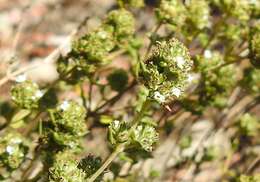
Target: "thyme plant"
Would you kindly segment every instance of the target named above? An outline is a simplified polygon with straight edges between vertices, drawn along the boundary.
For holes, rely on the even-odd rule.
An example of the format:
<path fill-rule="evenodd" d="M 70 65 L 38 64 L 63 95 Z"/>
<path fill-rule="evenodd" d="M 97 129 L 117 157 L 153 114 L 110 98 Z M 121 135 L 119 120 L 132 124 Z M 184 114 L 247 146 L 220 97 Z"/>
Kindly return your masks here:
<path fill-rule="evenodd" d="M 71 43 L 71 50 L 65 55 L 60 55 L 56 62 L 59 79 L 50 85 L 38 84 L 22 75 L 18 76 L 10 91 L 12 109 L 11 116 L 3 115 L 7 121 L 1 126 L 0 151 L 0 181 L 99 182 L 161 181 L 167 167 L 156 176 L 154 171 L 149 177 L 134 176 L 130 171 L 124 176 L 120 172 L 126 162 L 133 164 L 153 157 L 155 148 L 159 148 L 163 140 L 174 133 L 180 137 L 175 143 L 181 152 L 190 148 L 193 139 L 190 133 L 179 133 L 190 129 L 192 118 L 203 118 L 212 116 L 214 128 L 212 132 L 218 129 L 227 130 L 232 127 L 232 137 L 227 139 L 233 144 L 230 155 L 243 150 L 242 136 L 250 143 L 258 143 L 260 126 L 259 113 L 252 112 L 248 107 L 259 103 L 260 83 L 260 0 L 160 0 L 153 9 L 154 27 L 139 27 L 139 13 L 150 8 L 141 0 L 118 0 L 115 9 L 109 11 L 99 25 L 77 37 Z M 186 166 L 194 162 L 197 168 L 206 161 L 216 160 L 219 156 L 215 146 L 199 146 L 191 156 L 181 158 L 175 166 Z M 259 181 L 259 176 L 250 172 L 254 166 L 247 171 L 243 168 L 235 169 L 230 165 L 224 171 L 221 178 L 230 181 L 252 182 Z M 97 128 L 101 128 L 108 135 L 103 143 L 110 153 L 106 158 L 98 153 L 88 153 L 93 132 Z M 251 99 L 245 110 L 240 110 L 236 117 L 228 114 L 243 98 Z M 176 126 L 167 126 L 180 118 L 181 113 L 190 113 L 189 121 L 181 123 L 181 130 Z M 33 172 L 35 161 L 41 164 L 40 170 Z M 118 66 L 121 57 L 128 68 Z M 197 155 L 198 151 L 203 151 L 199 160 Z M 107 171 L 113 175 L 108 178 Z M 68 96 L 70 91 L 73 96 Z"/>

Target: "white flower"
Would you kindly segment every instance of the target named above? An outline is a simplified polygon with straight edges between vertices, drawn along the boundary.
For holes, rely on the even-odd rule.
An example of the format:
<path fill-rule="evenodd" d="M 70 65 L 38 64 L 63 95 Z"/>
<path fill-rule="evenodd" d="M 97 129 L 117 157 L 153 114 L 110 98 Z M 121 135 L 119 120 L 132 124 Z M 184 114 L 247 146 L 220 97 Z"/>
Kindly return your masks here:
<path fill-rule="evenodd" d="M 189 74 L 187 79 L 188 83 L 190 83 L 194 80 L 194 76 L 191 74 Z"/>
<path fill-rule="evenodd" d="M 113 121 L 113 122 L 115 129 L 118 129 L 120 125 L 120 121 L 116 120 Z"/>
<path fill-rule="evenodd" d="M 67 101 L 63 101 L 63 102 L 59 107 L 64 111 L 68 109 L 70 105 L 71 104 Z"/>
<path fill-rule="evenodd" d="M 20 83 L 26 81 L 26 79 L 27 79 L 25 74 L 21 74 L 23 75 L 18 75 L 15 80 L 16 82 Z"/>
<path fill-rule="evenodd" d="M 35 97 L 40 98 L 43 96 L 43 92 L 39 90 L 37 90 L 35 94 Z"/>
<path fill-rule="evenodd" d="M 156 91 L 154 94 L 154 99 L 161 103 L 165 102 L 165 96 L 163 96 L 160 92 Z"/>
<path fill-rule="evenodd" d="M 212 58 L 212 52 L 209 50 L 205 50 L 204 53 L 204 57 L 208 59 Z"/>
<path fill-rule="evenodd" d="M 181 90 L 179 88 L 173 87 L 171 91 L 172 95 L 174 95 L 178 98 L 181 94 Z"/>
<path fill-rule="evenodd" d="M 11 155 L 13 154 L 15 149 L 13 148 L 15 147 L 9 146 L 6 147 L 6 152 Z"/>
<path fill-rule="evenodd" d="M 177 66 L 181 69 L 183 69 L 183 67 L 185 63 L 185 59 L 181 56 L 177 56 L 176 58 Z"/>

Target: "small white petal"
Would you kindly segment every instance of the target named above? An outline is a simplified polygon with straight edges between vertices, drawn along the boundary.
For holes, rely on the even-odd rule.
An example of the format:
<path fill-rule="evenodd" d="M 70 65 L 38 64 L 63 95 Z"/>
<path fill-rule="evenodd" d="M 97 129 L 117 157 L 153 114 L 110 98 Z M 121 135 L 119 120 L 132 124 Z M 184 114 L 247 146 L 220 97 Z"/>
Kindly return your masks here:
<path fill-rule="evenodd" d="M 25 74 L 21 74 L 23 75 L 18 75 L 15 80 L 16 82 L 20 83 L 26 81 L 26 79 L 27 79 Z"/>
<path fill-rule="evenodd" d="M 183 67 L 185 63 L 185 59 L 181 56 L 177 56 L 176 58 L 177 66 L 181 69 L 183 69 Z"/>
<path fill-rule="evenodd" d="M 68 101 L 64 101 L 60 106 L 60 108 L 64 111 L 68 109 L 70 105 Z"/>
<path fill-rule="evenodd" d="M 190 83 L 194 80 L 194 76 L 190 74 L 189 74 L 187 79 L 188 83 Z"/>
<path fill-rule="evenodd" d="M 36 91 L 35 95 L 37 98 L 41 98 L 43 96 L 43 92 L 39 90 L 37 91 Z"/>
<path fill-rule="evenodd" d="M 116 120 L 112 121 L 114 122 L 114 127 L 117 129 L 120 125 L 120 121 Z"/>
<path fill-rule="evenodd" d="M 161 103 L 165 102 L 165 96 L 163 96 L 160 92 L 156 91 L 154 94 L 154 99 Z"/>
<path fill-rule="evenodd" d="M 13 148 L 15 147 L 9 146 L 6 147 L 6 152 L 11 155 L 12 154 L 13 154 L 15 149 Z"/>
<path fill-rule="evenodd" d="M 204 53 L 204 57 L 208 59 L 212 58 L 212 54 L 210 50 L 205 50 Z"/>
<path fill-rule="evenodd" d="M 178 98 L 181 94 L 181 90 L 179 88 L 173 87 L 171 91 L 171 93 L 177 97 Z"/>

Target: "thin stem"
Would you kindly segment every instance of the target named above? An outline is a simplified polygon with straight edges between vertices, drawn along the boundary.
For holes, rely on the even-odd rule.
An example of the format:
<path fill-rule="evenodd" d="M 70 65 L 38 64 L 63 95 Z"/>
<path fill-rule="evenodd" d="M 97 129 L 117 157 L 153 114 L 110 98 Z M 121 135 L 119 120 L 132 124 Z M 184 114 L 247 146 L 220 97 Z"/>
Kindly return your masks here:
<path fill-rule="evenodd" d="M 83 83 L 84 82 L 80 83 L 80 94 L 83 104 L 84 107 L 87 108 L 87 103 L 86 98 L 84 92 L 84 87 Z"/>
<path fill-rule="evenodd" d="M 97 177 L 100 176 L 100 175 L 114 160 L 118 155 L 119 153 L 123 152 L 125 148 L 125 144 L 121 144 L 116 147 L 116 148 L 107 159 L 99 169 L 86 181 L 89 182 L 94 182 Z"/>

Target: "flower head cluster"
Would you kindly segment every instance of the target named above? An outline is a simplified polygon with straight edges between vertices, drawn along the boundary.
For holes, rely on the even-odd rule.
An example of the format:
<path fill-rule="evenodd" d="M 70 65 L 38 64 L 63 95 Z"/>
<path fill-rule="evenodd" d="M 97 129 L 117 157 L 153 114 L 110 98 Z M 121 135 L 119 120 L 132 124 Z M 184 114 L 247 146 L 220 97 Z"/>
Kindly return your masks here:
<path fill-rule="evenodd" d="M 258 174 L 251 176 L 245 175 L 241 175 L 239 178 L 239 182 L 256 182 L 260 181 L 260 175 Z"/>
<path fill-rule="evenodd" d="M 88 76 L 95 72 L 97 68 L 101 65 L 108 63 L 109 59 L 108 57 L 109 53 L 110 53 L 118 48 L 122 48 L 130 41 L 133 36 L 135 29 L 135 20 L 132 14 L 128 11 L 124 9 L 114 10 L 109 13 L 107 17 L 101 25 L 94 31 L 90 32 L 77 40 L 73 44 L 71 52 L 65 57 L 61 57 L 58 61 L 58 70 L 61 78 L 72 83 L 76 83 L 84 76 Z"/>
<path fill-rule="evenodd" d="M 50 113 L 51 121 L 47 122 L 46 131 L 46 136 L 47 134 L 49 140 L 53 142 L 54 142 L 54 146 L 58 146 L 67 147 L 72 149 L 78 147 L 80 138 L 86 134 L 87 130 L 85 122 L 85 116 L 86 112 L 84 107 L 80 105 L 73 101 L 65 101 L 59 105 L 54 109 L 49 111 Z"/>
<path fill-rule="evenodd" d="M 6 135 L 0 138 L 0 165 L 1 167 L 5 167 L 8 170 L 6 171 L 11 171 L 19 167 L 24 160 L 26 155 L 28 151 L 28 145 L 24 138 L 21 136 L 16 132 L 10 132 L 6 134 Z M 5 176 L 0 175 L 0 178 Z"/>
<path fill-rule="evenodd" d="M 98 157 L 91 155 L 86 156 L 85 158 L 81 159 L 78 165 L 78 168 L 82 169 L 85 173 L 87 178 L 94 174 L 101 166 L 102 165 L 102 161 L 100 157 Z M 98 182 L 102 180 L 102 176 L 104 175 L 100 175 L 95 181 L 96 182 Z"/>
<path fill-rule="evenodd" d="M 260 68 L 260 22 L 255 25 L 255 26 L 251 28 L 250 35 L 249 44 L 250 56 L 250 60 L 253 65 L 257 68 Z"/>
<path fill-rule="evenodd" d="M 202 29 L 210 26 L 210 20 L 209 22 L 210 13 L 210 9 L 207 1 L 203 0 L 190 0 L 192 1 L 188 1 L 187 5 L 188 15 L 188 23 L 189 21 L 192 25 L 192 26 L 197 28 L 198 29 Z"/>
<path fill-rule="evenodd" d="M 18 83 L 13 86 L 11 91 L 12 99 L 19 107 L 26 109 L 34 109 L 38 107 L 38 103 L 40 99 L 43 95 L 43 93 L 39 88 L 39 86 L 35 83 L 31 81 L 27 80 Z"/>
<path fill-rule="evenodd" d="M 153 126 L 148 124 L 140 123 L 136 128 L 131 134 L 132 143 L 136 143 L 140 145 L 144 150 L 149 152 L 152 151 L 153 147 L 154 144 L 158 141 L 159 137 L 158 133 L 157 132 Z"/>
<path fill-rule="evenodd" d="M 161 22 L 168 23 L 173 25 L 177 25 L 179 26 L 183 25 L 186 19 L 186 9 L 184 5 L 181 0 L 161 0 L 158 9 L 157 8 L 156 13 L 157 19 Z"/>
<path fill-rule="evenodd" d="M 120 143 L 123 143 L 128 141 L 129 139 L 129 130 L 130 126 L 125 122 L 121 122 L 118 120 L 114 120 L 114 121 L 110 123 L 108 133 L 108 138 L 110 143 L 115 146 L 116 145 Z"/>
<path fill-rule="evenodd" d="M 252 68 L 249 68 L 245 70 L 244 76 L 242 82 L 243 87 L 249 91 L 251 93 L 255 95 L 259 95 L 260 91 L 260 70 Z"/>
<path fill-rule="evenodd" d="M 220 10 L 226 13 L 231 16 L 236 18 L 241 21 L 246 21 L 250 19 L 251 8 L 251 4 L 250 4 L 249 0 L 214 0 L 214 4 L 219 7 Z"/>
<path fill-rule="evenodd" d="M 205 106 L 210 105 L 217 107 L 224 107 L 227 102 L 227 97 L 230 93 L 234 87 L 237 82 L 237 70 L 234 65 L 230 65 L 222 67 L 224 63 L 223 58 L 218 52 L 211 52 L 210 50 L 206 50 L 203 56 L 198 56 L 196 60 L 196 69 L 201 73 L 201 77 L 199 93 L 200 98 L 199 103 Z"/>
<path fill-rule="evenodd" d="M 260 123 L 257 117 L 254 116 L 247 113 L 243 115 L 240 119 L 239 125 L 241 130 L 243 134 L 245 134 L 249 136 L 253 136 L 257 135 L 257 134 L 259 131 L 260 127 Z"/>
<path fill-rule="evenodd" d="M 190 57 L 189 53 L 186 47 L 180 42 L 176 39 L 172 39 L 168 41 L 157 42 L 156 48 L 154 50 L 151 56 L 146 61 L 141 70 L 139 74 L 141 82 L 148 88 L 150 93 L 150 97 L 156 100 L 160 103 L 163 103 L 169 101 L 173 98 L 178 98 L 182 93 L 186 86 L 188 77 L 193 64 L 193 62 Z"/>
<path fill-rule="evenodd" d="M 62 151 L 64 152 L 59 152 L 55 157 L 53 165 L 49 170 L 49 181 L 52 182 L 82 182 L 86 181 L 86 175 L 83 170 L 83 169 L 78 168 L 78 162 L 73 157 L 75 156 L 69 151 Z"/>

